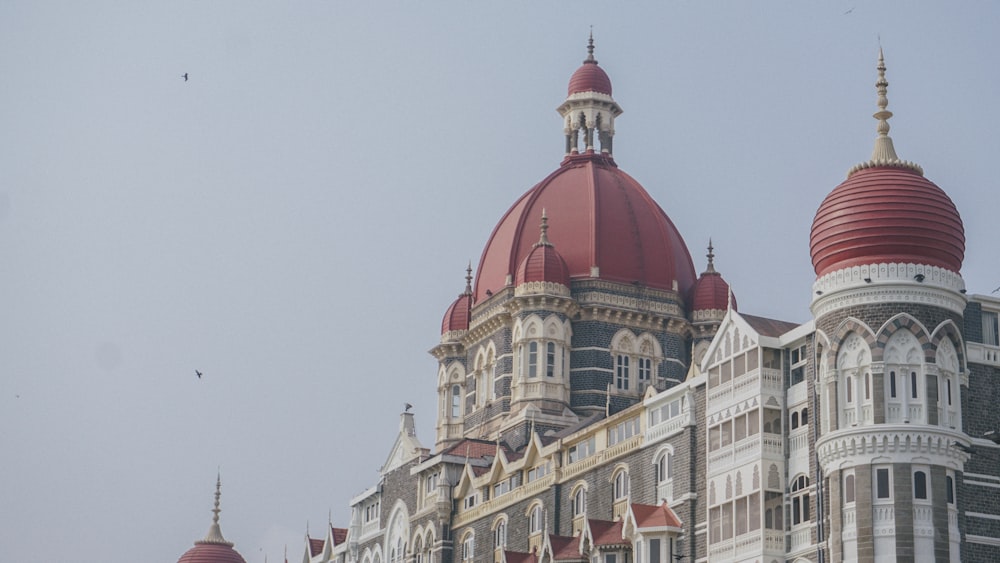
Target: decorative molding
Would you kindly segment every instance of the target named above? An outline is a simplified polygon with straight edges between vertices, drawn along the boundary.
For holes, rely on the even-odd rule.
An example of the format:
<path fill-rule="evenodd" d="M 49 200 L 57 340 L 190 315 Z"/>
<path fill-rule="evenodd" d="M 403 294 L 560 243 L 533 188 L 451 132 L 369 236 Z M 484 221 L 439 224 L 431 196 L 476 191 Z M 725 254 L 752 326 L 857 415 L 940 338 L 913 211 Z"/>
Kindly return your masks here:
<path fill-rule="evenodd" d="M 966 288 L 960 275 L 943 268 L 918 264 L 881 263 L 849 267 L 829 273 L 816 280 L 813 285 L 813 300 L 811 306 L 813 316 L 817 318 L 836 310 L 851 306 L 894 302 L 917 303 L 942 307 L 963 315 L 967 299 L 961 292 Z"/>
<path fill-rule="evenodd" d="M 889 458 L 891 462 L 910 463 L 915 455 L 930 459 L 928 464 L 961 469 L 970 456 L 953 445 L 957 442 L 967 445 L 967 439 L 963 433 L 947 428 L 931 426 L 900 424 L 855 426 L 843 430 L 839 430 L 818 439 L 815 448 L 818 460 L 826 476 L 835 470 L 851 466 L 871 465 L 876 459 L 883 460 Z"/>
<path fill-rule="evenodd" d="M 562 284 L 544 281 L 537 282 L 527 282 L 515 287 L 514 297 L 530 295 L 551 295 L 563 297 L 570 297 L 570 289 L 566 286 Z"/>

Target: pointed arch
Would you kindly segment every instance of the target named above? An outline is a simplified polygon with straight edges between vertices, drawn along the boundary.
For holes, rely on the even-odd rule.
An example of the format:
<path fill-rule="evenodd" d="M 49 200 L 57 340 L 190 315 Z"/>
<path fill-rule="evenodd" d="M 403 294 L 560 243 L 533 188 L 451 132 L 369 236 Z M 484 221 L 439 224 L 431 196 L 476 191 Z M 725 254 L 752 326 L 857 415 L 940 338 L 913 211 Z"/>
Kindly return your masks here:
<path fill-rule="evenodd" d="M 917 340 L 922 351 L 923 361 L 932 361 L 929 332 L 925 326 L 909 313 L 900 313 L 887 320 L 879 329 L 877 335 L 877 344 L 873 349 L 873 357 L 875 361 L 884 361 L 884 353 L 886 345 L 897 331 L 905 330 L 911 333 Z"/>

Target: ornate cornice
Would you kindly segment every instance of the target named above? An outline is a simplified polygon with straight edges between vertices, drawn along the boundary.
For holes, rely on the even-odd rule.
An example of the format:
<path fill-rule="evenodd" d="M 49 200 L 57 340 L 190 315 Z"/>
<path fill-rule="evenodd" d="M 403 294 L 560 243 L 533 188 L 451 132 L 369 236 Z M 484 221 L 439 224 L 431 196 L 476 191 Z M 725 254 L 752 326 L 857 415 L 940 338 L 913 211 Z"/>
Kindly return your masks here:
<path fill-rule="evenodd" d="M 928 458 L 930 464 L 961 469 L 970 456 L 955 444 L 969 446 L 968 437 L 962 432 L 948 428 L 925 425 L 897 424 L 881 424 L 877 425 L 858 426 L 830 433 L 820 438 L 816 444 L 817 457 L 825 475 L 842 467 L 866 465 L 883 461 L 888 462 L 911 463 L 914 457 Z"/>
<path fill-rule="evenodd" d="M 813 285 L 813 299 L 810 310 L 816 318 L 846 307 L 893 302 L 923 304 L 940 307 L 963 315 L 967 300 L 963 293 L 965 286 L 960 274 L 938 267 L 916 264 L 881 263 L 846 268 L 829 273 L 816 280 Z"/>

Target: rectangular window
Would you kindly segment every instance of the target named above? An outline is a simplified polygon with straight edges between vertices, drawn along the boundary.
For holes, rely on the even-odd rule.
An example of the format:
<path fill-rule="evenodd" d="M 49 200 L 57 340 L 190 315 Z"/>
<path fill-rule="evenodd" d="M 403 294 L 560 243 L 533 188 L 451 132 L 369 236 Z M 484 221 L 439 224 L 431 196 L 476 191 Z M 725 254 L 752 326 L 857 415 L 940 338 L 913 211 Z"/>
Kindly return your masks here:
<path fill-rule="evenodd" d="M 896 375 L 895 371 L 890 371 L 889 381 L 890 385 L 890 398 L 896 398 L 897 396 L 896 379 Z"/>
<path fill-rule="evenodd" d="M 529 342 L 528 369 L 528 374 L 529 378 L 537 377 L 538 359 L 538 342 Z"/>
<path fill-rule="evenodd" d="M 649 563 L 661 563 L 661 544 L 659 539 L 649 539 Z"/>
<path fill-rule="evenodd" d="M 638 358 L 638 378 L 640 382 L 647 383 L 651 381 L 652 361 L 648 358 Z"/>
<path fill-rule="evenodd" d="M 888 468 L 876 468 L 876 499 L 887 499 L 891 498 L 890 489 L 890 473 Z"/>
<path fill-rule="evenodd" d="M 913 475 L 914 499 L 927 500 L 928 498 L 927 474 L 923 471 L 916 471 Z"/>
<path fill-rule="evenodd" d="M 946 478 L 946 494 L 947 504 L 955 505 L 954 482 L 954 478 L 949 474 Z"/>
<path fill-rule="evenodd" d="M 630 357 L 625 355 L 618 355 L 617 357 L 616 376 L 617 374 L 616 383 L 617 389 L 622 390 L 629 390 L 629 369 Z"/>
<path fill-rule="evenodd" d="M 547 349 L 546 372 L 547 377 L 554 377 L 555 373 L 555 344 L 550 341 L 547 345 Z"/>
<path fill-rule="evenodd" d="M 918 398 L 917 375 L 915 371 L 910 374 L 911 391 L 911 395 L 914 399 Z"/>
<path fill-rule="evenodd" d="M 1000 346 L 1000 326 L 998 326 L 998 313 L 994 312 L 982 312 L 983 338 L 983 343 L 987 345 L 996 346 Z"/>

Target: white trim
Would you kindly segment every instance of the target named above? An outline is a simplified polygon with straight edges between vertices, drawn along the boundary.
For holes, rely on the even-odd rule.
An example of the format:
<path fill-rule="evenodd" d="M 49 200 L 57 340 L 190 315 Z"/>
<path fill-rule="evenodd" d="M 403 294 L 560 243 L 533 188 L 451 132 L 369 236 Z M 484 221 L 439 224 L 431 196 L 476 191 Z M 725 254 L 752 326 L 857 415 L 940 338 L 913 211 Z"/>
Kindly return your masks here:
<path fill-rule="evenodd" d="M 972 512 L 965 512 L 966 516 L 970 517 L 995 520 L 1000 520 L 1000 515 Z"/>
<path fill-rule="evenodd" d="M 969 485 L 973 485 L 986 487 L 1000 489 L 1000 484 L 989 483 L 969 480 L 965 479 L 962 484 Z"/>
<path fill-rule="evenodd" d="M 989 537 L 976 535 L 966 534 L 965 538 L 967 542 L 972 543 L 982 544 L 983 545 L 1000 546 L 1000 538 Z"/>

